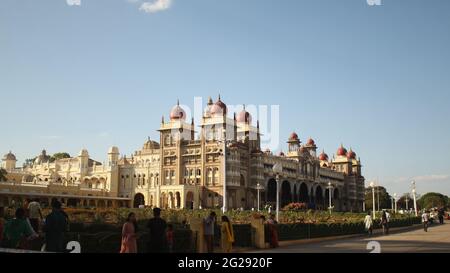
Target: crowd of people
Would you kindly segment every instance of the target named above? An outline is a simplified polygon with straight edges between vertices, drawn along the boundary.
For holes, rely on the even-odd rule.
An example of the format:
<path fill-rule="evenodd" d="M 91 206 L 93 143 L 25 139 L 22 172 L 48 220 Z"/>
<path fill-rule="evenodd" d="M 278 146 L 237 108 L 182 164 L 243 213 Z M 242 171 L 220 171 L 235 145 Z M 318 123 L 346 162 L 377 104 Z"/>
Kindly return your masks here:
<path fill-rule="evenodd" d="M 383 210 L 381 214 L 380 223 L 382 227 L 383 231 L 383 235 L 388 235 L 389 233 L 390 214 L 387 210 Z M 428 227 L 434 220 L 431 216 L 429 210 L 423 210 L 421 217 L 421 223 L 422 221 L 424 231 L 428 233 Z M 373 221 L 372 212 L 369 211 L 364 220 L 365 229 L 369 236 L 373 235 L 374 219 Z M 445 208 L 439 208 L 437 214 L 437 216 L 440 224 L 444 224 L 445 212 Z"/>
<path fill-rule="evenodd" d="M 33 244 L 37 239 L 44 238 L 44 246 L 40 249 L 49 252 L 62 252 L 65 250 L 64 243 L 64 234 L 68 228 L 68 215 L 62 209 L 62 205 L 58 200 L 53 200 L 51 204 L 52 210 L 50 214 L 44 218 L 38 200 L 32 200 L 24 205 L 15 209 L 14 216 L 8 221 L 5 220 L 5 210 L 2 206 L 0 209 L 0 247 L 7 248 L 27 250 L 31 250 Z"/>

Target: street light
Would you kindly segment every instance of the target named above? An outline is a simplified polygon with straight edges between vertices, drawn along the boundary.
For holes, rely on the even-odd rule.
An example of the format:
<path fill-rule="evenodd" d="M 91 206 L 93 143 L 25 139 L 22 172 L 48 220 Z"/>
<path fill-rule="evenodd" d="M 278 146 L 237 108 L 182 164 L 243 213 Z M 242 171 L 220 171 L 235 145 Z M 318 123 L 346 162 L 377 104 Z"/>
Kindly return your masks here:
<path fill-rule="evenodd" d="M 377 218 L 376 217 L 375 199 L 375 184 L 372 180 L 372 182 L 370 182 L 370 187 L 372 188 L 373 202 L 373 219 Z"/>
<path fill-rule="evenodd" d="M 226 165 L 226 157 L 227 153 L 226 151 L 228 143 L 232 142 L 230 141 L 232 140 L 227 140 L 224 138 L 223 140 L 219 140 L 218 142 L 223 144 L 223 161 L 222 165 L 223 171 L 223 203 L 222 210 L 224 214 L 226 213 L 227 209 L 227 204 L 226 199 L 227 201 L 226 186 L 226 178 L 227 174 Z"/>
<path fill-rule="evenodd" d="M 280 203 L 280 199 L 279 187 L 280 175 L 282 174 L 283 168 L 281 164 L 280 163 L 276 163 L 273 167 L 273 172 L 276 176 L 276 221 L 279 222 L 279 217 Z"/>
<path fill-rule="evenodd" d="M 257 210 L 259 213 L 260 209 L 260 190 L 261 190 L 265 189 L 259 184 L 261 183 L 257 183 L 256 187 L 257 191 L 257 208 L 258 208 Z"/>
<path fill-rule="evenodd" d="M 414 203 L 415 216 L 417 217 L 418 215 L 417 207 L 416 192 L 416 182 L 414 181 L 412 181 L 412 191 Z"/>
<path fill-rule="evenodd" d="M 398 194 L 394 193 L 394 201 L 395 207 L 394 212 L 397 213 L 397 195 Z"/>
<path fill-rule="evenodd" d="M 332 182 L 328 182 L 329 198 L 329 206 L 330 216 L 332 213 L 332 208 L 333 210 L 332 203 L 332 191 L 333 187 L 331 183 Z"/>

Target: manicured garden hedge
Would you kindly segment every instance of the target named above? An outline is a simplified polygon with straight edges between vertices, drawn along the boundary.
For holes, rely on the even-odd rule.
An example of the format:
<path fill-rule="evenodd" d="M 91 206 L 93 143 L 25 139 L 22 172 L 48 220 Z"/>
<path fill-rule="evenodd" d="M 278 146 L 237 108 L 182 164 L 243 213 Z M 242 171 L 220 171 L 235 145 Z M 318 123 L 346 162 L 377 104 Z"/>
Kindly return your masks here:
<path fill-rule="evenodd" d="M 281 224 L 277 225 L 280 241 L 295 240 L 316 238 L 336 236 L 358 234 L 362 234 L 366 232 L 363 222 L 354 222 L 352 223 L 318 223 L 312 224 L 308 223 L 288 224 Z M 420 217 L 410 217 L 412 218 L 392 219 L 389 224 L 390 228 L 411 226 L 415 224 L 420 224 Z M 265 231 L 266 242 L 269 242 L 269 234 L 268 227 L 266 224 Z M 374 225 L 375 229 L 381 228 L 380 222 L 377 220 Z"/>

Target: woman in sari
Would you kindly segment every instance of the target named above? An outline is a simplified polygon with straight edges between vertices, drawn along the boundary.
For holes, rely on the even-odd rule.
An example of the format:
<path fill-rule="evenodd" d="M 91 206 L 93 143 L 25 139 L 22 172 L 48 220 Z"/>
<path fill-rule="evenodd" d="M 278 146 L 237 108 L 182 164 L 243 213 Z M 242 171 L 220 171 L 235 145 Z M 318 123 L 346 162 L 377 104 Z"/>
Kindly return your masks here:
<path fill-rule="evenodd" d="M 227 216 L 222 216 L 221 235 L 221 240 L 223 253 L 231 253 L 232 249 L 232 246 L 234 242 L 234 235 L 233 228 L 229 219 Z"/>
<path fill-rule="evenodd" d="M 126 221 L 123 226 L 122 233 L 122 240 L 120 253 L 137 253 L 137 243 L 136 239 L 137 227 L 137 222 L 136 217 L 134 213 L 130 213 L 128 216 Z"/>

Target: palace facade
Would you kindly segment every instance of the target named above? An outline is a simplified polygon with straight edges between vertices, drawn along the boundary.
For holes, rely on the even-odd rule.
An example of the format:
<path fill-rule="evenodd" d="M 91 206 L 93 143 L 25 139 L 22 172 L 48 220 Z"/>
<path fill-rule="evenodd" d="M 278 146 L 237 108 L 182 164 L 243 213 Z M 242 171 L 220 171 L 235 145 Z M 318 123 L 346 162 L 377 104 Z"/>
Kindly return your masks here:
<path fill-rule="evenodd" d="M 10 152 L 3 157 L 2 166 L 7 172 L 7 181 L 0 182 L 0 207 L 37 198 L 44 204 L 48 204 L 55 198 L 70 206 L 123 207 L 156 206 L 164 208 L 182 209 L 223 207 L 224 180 L 225 181 L 227 208 L 240 208 L 249 209 L 257 207 L 257 197 L 260 193 L 261 205 L 270 205 L 275 208 L 277 182 L 272 167 L 279 162 L 283 168 L 278 181 L 282 206 L 295 202 L 307 203 L 309 207 L 319 209 L 328 209 L 330 193 L 334 209 L 340 211 L 361 211 L 364 198 L 364 178 L 361 171 L 361 161 L 351 149 L 349 151 L 341 145 L 332 159 L 324 151 L 318 155 L 315 140 L 309 139 L 303 144 L 297 134 L 293 133 L 289 136 L 287 153 L 273 154 L 270 150 L 262 151 L 259 121 L 254 127 L 251 114 L 245 110 L 230 117 L 226 104 L 220 98 L 214 103 L 210 98 L 199 126 L 199 132 L 195 131 L 194 121 L 187 121 L 185 112 L 179 104 L 173 107 L 168 120 L 162 119 L 159 130 L 160 136 L 159 142 L 148 139 L 140 149 L 130 156 L 120 156 L 118 147 L 111 147 L 108 152 L 108 161 L 102 163 L 91 159 L 87 150 L 81 150 L 77 157 L 52 160 L 45 150 L 30 164 L 21 168 L 16 167 L 16 156 Z"/>

